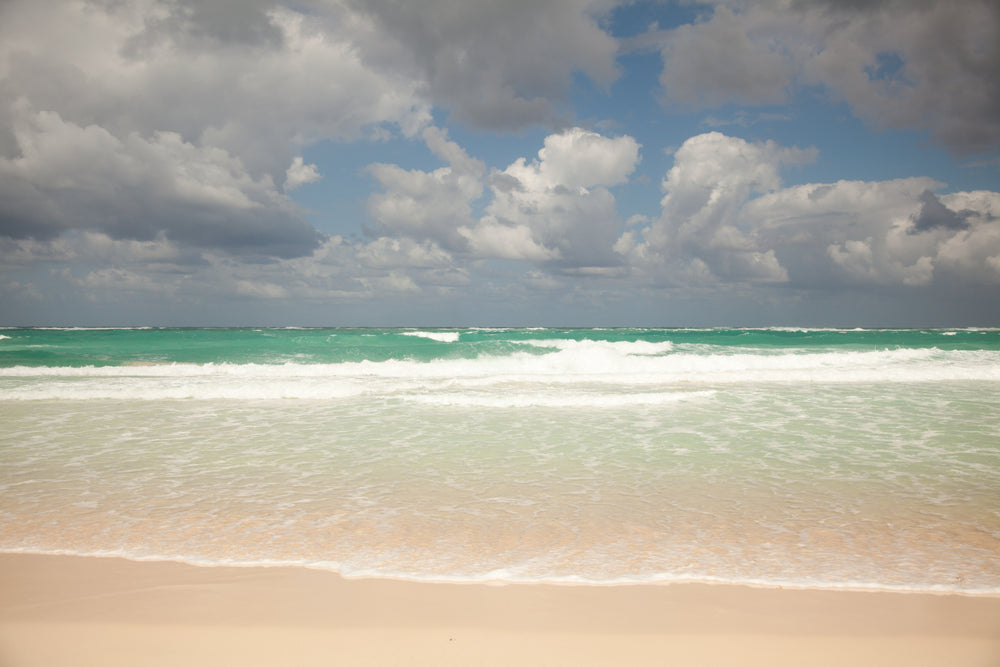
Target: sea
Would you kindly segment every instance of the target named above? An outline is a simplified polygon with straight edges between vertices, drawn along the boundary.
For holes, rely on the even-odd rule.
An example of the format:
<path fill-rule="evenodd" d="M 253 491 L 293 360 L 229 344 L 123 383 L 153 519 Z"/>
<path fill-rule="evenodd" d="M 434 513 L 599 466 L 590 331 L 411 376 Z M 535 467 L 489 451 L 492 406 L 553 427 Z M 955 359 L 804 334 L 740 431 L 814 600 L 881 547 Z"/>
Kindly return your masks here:
<path fill-rule="evenodd" d="M 247 328 L 2 328 L 0 332 L 0 551 L 114 556 L 210 565 L 294 565 L 333 570 L 344 576 L 452 582 L 607 584 L 718 582 L 768 586 L 1000 594 L 1000 329 L 915 329 Z"/>

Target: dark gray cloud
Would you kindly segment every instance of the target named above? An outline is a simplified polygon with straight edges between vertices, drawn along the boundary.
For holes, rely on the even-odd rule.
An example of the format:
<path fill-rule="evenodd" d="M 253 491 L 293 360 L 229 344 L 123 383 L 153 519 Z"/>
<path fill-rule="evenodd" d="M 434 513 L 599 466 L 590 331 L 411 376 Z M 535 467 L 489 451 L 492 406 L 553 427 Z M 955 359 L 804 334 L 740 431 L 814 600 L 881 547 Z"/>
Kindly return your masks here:
<path fill-rule="evenodd" d="M 595 18 L 616 4 L 611 0 L 518 0 L 514 2 L 469 2 L 465 0 L 427 0 L 419 3 L 402 0 L 350 0 L 351 5 L 375 21 L 401 50 L 390 54 L 384 44 L 365 44 L 361 47 L 374 59 L 381 57 L 394 62 L 394 67 L 407 70 L 424 83 L 426 93 L 461 120 L 479 127 L 501 130 L 516 129 L 536 123 L 551 123 L 558 116 L 556 105 L 567 98 L 575 71 L 584 73 L 600 85 L 608 85 L 617 77 L 615 40 L 601 29 Z"/>
<path fill-rule="evenodd" d="M 682 26 L 671 31 L 662 50 L 664 66 L 660 79 L 666 102 L 689 107 L 718 107 L 732 100 L 744 104 L 766 104 L 784 102 L 793 81 L 796 66 L 788 53 L 772 40 L 762 39 L 752 31 L 741 16 L 724 7 L 718 7 L 709 21 Z"/>
<path fill-rule="evenodd" d="M 913 225 L 912 234 L 935 229 L 960 230 L 966 229 L 970 226 L 968 219 L 976 214 L 970 210 L 956 212 L 944 206 L 932 192 L 925 190 L 920 197 L 921 207 L 919 212 L 912 217 Z"/>
<path fill-rule="evenodd" d="M 866 11 L 870 12 L 879 11 L 895 3 L 895 0 L 792 0 L 791 7 L 796 10 L 805 11 L 818 8 L 833 13 L 851 14 L 860 11 Z M 908 0 L 912 5 L 922 2 L 926 4 L 927 0 Z"/>
<path fill-rule="evenodd" d="M 145 22 L 145 29 L 128 42 L 124 49 L 135 49 L 137 53 L 164 40 L 175 43 L 179 42 L 190 48 L 201 43 L 208 45 L 281 46 L 284 34 L 272 22 L 266 13 L 278 4 L 276 0 L 172 0 L 163 4 L 165 15 L 149 17 Z"/>
<path fill-rule="evenodd" d="M 114 0 L 89 0 L 88 4 L 96 11 L 106 12 L 107 16 L 133 26 L 129 35 L 125 36 L 117 46 L 119 55 L 128 60 L 140 64 L 156 57 L 157 51 L 181 50 L 189 54 L 199 53 L 214 57 L 221 51 L 240 53 L 247 58 L 259 57 L 268 51 L 279 50 L 285 45 L 285 37 L 279 26 L 275 25 L 269 12 L 278 5 L 277 0 L 161 0 L 141 17 L 134 17 L 135 6 L 131 3 Z"/>
<path fill-rule="evenodd" d="M 878 127 L 925 130 L 955 154 L 975 154 L 1000 148 L 1000 39 L 1000 4 L 994 0 L 959 0 L 948 2 L 898 0 L 840 2 L 833 0 L 785 3 L 779 2 L 746 3 L 735 0 L 719 0 L 710 19 L 662 33 L 664 65 L 661 79 L 667 103 L 711 109 L 728 103 L 761 104 L 780 103 L 795 86 L 820 85 L 835 99 L 847 102 L 855 114 Z"/>
<path fill-rule="evenodd" d="M 15 239 L 52 240 L 73 229 L 100 232 L 113 239 L 147 241 L 161 237 L 184 246 L 219 250 L 238 255 L 287 258 L 309 255 L 325 237 L 291 211 L 263 208 L 244 210 L 206 203 L 180 203 L 168 194 L 150 188 L 118 193 L 110 200 L 85 191 L 55 191 L 45 187 L 33 188 L 22 182 L 10 181 L 0 188 L 0 200 L 11 207 L 0 212 L 0 235 Z M 11 188 L 21 191 L 11 196 Z"/>

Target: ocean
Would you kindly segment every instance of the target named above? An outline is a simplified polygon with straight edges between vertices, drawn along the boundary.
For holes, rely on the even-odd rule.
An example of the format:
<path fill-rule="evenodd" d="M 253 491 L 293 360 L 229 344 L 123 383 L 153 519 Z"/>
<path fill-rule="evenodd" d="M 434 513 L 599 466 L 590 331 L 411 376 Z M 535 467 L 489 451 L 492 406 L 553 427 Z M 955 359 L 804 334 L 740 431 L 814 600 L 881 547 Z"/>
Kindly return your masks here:
<path fill-rule="evenodd" d="M 345 576 L 464 582 L 538 582 L 606 584 L 700 581 L 774 586 L 1000 593 L 1000 329 L 874 330 L 778 329 L 588 329 L 0 328 L 0 551 L 117 556 L 229 565 L 301 565 L 335 570 Z"/>

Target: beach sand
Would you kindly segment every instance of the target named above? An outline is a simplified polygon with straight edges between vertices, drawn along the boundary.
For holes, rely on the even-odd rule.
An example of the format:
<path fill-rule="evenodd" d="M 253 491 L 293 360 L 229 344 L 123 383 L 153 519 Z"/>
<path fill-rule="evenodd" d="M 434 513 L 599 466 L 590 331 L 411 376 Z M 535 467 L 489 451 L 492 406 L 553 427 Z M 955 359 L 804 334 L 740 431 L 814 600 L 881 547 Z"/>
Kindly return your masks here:
<path fill-rule="evenodd" d="M 578 586 L 449 584 L 374 580 L 346 580 L 332 572 L 299 568 L 200 567 L 170 562 L 135 562 L 122 559 L 0 553 L 0 666 L 15 667 L 34 665 L 549 665 L 1000 665 L 1000 597 L 780 589 L 722 585 Z"/>

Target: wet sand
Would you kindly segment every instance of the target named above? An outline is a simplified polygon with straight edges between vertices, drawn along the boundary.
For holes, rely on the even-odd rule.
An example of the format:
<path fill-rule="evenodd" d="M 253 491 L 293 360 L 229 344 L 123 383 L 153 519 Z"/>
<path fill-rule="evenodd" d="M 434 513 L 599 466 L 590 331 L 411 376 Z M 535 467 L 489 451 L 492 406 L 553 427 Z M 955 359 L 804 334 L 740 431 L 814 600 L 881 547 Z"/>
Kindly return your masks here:
<path fill-rule="evenodd" d="M 346 580 L 332 572 L 299 568 L 199 567 L 173 562 L 135 562 L 122 559 L 0 553 L 0 666 L 13 667 L 36 665 L 376 665 L 660 665 L 664 664 L 731 665 L 1000 665 L 1000 597 L 854 591 L 802 590 L 699 584 L 628 586 L 497 585 L 422 583 L 382 580 Z"/>

